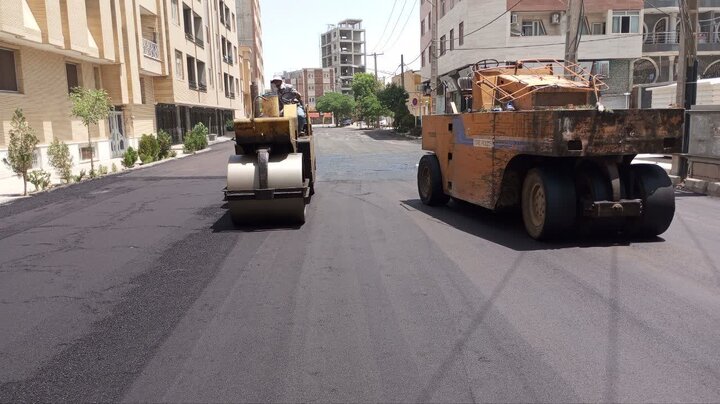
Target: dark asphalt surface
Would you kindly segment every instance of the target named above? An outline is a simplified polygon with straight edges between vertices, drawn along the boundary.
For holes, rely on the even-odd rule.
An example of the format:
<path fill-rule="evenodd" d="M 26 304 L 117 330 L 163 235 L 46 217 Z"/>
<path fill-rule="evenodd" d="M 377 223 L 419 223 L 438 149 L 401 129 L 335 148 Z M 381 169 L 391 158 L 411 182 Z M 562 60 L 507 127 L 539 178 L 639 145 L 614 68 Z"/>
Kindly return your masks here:
<path fill-rule="evenodd" d="M 206 153 L 57 190 L 0 207 L 0 402 L 15 401 L 359 402 L 598 402 L 719 402 L 720 393 L 720 199 L 679 193 L 677 214 L 670 230 L 656 241 L 585 240 L 548 244 L 527 239 L 519 220 L 461 204 L 429 209 L 418 202 L 414 167 L 422 153 L 418 141 L 351 129 L 319 128 L 317 134 L 319 181 L 306 224 L 299 228 L 233 229 L 221 201 L 230 142 L 219 144 Z"/>

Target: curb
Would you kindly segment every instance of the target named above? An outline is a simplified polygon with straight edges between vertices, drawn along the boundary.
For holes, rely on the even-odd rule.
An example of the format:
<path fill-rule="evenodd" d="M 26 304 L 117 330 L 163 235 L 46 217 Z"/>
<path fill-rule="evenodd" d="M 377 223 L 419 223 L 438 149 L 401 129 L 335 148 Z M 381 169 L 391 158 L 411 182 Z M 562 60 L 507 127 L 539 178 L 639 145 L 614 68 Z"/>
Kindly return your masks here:
<path fill-rule="evenodd" d="M 130 168 L 125 168 L 116 172 L 110 172 L 107 174 L 93 178 L 84 179 L 80 182 L 64 183 L 57 184 L 48 189 L 28 193 L 28 195 L 21 195 L 8 197 L 6 200 L 0 200 L 0 206 L 22 199 L 31 198 L 37 195 L 48 193 L 82 183 L 85 183 L 112 176 L 116 176 L 126 174 L 130 172 L 147 168 L 166 163 L 172 161 L 211 151 L 211 146 L 232 140 L 233 139 L 222 136 L 217 138 L 204 149 L 195 152 L 190 154 L 183 154 L 172 158 L 168 158 L 147 164 L 138 164 Z M 183 150 L 181 148 L 170 149 L 173 150 Z"/>

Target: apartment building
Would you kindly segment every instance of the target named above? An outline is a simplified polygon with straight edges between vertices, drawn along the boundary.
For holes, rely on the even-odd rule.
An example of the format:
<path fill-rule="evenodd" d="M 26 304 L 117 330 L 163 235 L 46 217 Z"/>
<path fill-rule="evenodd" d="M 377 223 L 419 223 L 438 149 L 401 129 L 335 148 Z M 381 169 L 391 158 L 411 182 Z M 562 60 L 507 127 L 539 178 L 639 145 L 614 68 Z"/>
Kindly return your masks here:
<path fill-rule="evenodd" d="M 366 70 L 366 54 L 365 31 L 362 27 L 362 20 L 358 19 L 347 19 L 339 22 L 337 25 L 330 25 L 327 31 L 321 35 L 320 40 L 321 62 L 323 68 L 333 68 L 340 92 L 348 95 L 351 91 L 352 79 L 355 73 L 364 73 Z"/>
<path fill-rule="evenodd" d="M 679 7 L 677 0 L 654 0 L 644 2 L 643 19 L 642 28 L 643 32 L 642 57 L 634 61 L 633 68 L 633 84 L 640 87 L 643 91 L 637 92 L 634 105 L 645 107 L 651 107 L 651 95 L 644 89 L 677 81 L 677 61 L 679 54 L 680 26 Z M 696 28 L 698 45 L 698 72 L 699 78 L 720 78 L 720 0 L 698 0 L 699 13 L 698 18 L 698 24 Z"/>
<path fill-rule="evenodd" d="M 428 0 L 422 0 L 420 16 L 421 32 L 421 75 L 429 85 L 431 57 L 437 56 L 439 77 L 443 85 L 437 90 L 440 97 L 436 103 L 436 112 L 448 111 L 450 100 L 460 106 L 465 104 L 456 82 L 459 77 L 470 75 L 472 66 L 480 60 L 493 59 L 500 61 L 547 58 L 564 59 L 566 23 L 566 3 L 555 0 L 539 0 L 520 2 L 513 0 L 485 0 L 481 2 L 454 0 L 438 0 L 438 49 L 431 47 L 431 33 L 432 5 Z M 584 66 L 603 76 L 610 89 L 603 94 L 603 102 L 611 108 L 624 108 L 629 100 L 626 95 L 632 87 L 632 70 L 634 61 L 643 57 L 642 18 L 644 10 L 643 0 L 585 0 L 585 14 L 582 27 L 583 34 L 579 48 L 579 59 Z"/>
<path fill-rule="evenodd" d="M 332 68 L 305 68 L 300 70 L 289 72 L 284 72 L 283 76 L 286 82 L 293 85 L 302 96 L 303 100 L 310 111 L 314 111 L 317 99 L 327 92 L 335 92 L 336 88 L 335 77 L 335 70 Z"/>
<path fill-rule="evenodd" d="M 251 61 L 251 75 L 249 76 L 251 91 L 250 99 L 254 100 L 257 95 L 262 93 L 266 85 L 264 74 L 263 48 L 260 4 L 259 0 L 235 0 L 237 13 L 238 39 L 239 45 L 250 51 Z"/>
<path fill-rule="evenodd" d="M 177 143 L 196 122 L 203 122 L 216 132 L 220 132 L 225 119 L 237 116 L 242 112 L 242 97 L 236 96 L 242 77 L 237 55 L 237 28 L 231 13 L 222 14 L 236 6 L 232 0 L 222 2 L 211 0 L 1 0 L 0 5 L 0 154 L 7 151 L 11 118 L 15 108 L 22 108 L 31 126 L 36 129 L 40 140 L 36 167 L 48 169 L 46 147 L 55 137 L 69 144 L 75 162 L 81 164 L 89 160 L 91 153 L 101 161 L 119 156 L 144 133 L 156 133 L 160 129 L 167 130 Z M 89 128 L 93 147 L 87 145 L 88 131 L 79 120 L 70 117 L 71 104 L 68 94 L 76 86 L 106 89 L 115 108 L 109 118 Z"/>

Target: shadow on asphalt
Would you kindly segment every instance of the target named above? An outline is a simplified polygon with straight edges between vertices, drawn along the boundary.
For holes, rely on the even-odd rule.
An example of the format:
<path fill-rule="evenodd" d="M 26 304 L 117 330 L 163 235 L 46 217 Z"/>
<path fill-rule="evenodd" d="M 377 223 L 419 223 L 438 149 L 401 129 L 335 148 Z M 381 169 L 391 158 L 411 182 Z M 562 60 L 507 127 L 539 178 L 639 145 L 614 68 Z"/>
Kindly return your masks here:
<path fill-rule="evenodd" d="M 464 232 L 506 247 L 518 251 L 552 250 L 556 249 L 625 246 L 635 243 L 643 243 L 664 242 L 665 240 L 659 237 L 648 239 L 629 238 L 621 235 L 604 233 L 598 236 L 572 235 L 572 239 L 548 241 L 538 241 L 531 239 L 526 233 L 520 213 L 499 213 L 461 201 L 453 200 L 444 207 L 432 207 L 425 205 L 418 199 L 400 201 L 404 205 L 422 212 L 432 217 L 438 221 L 444 223 Z"/>
<path fill-rule="evenodd" d="M 414 142 L 421 139 L 419 138 L 412 138 L 400 135 L 394 132 L 389 130 L 384 130 L 373 129 L 369 130 L 362 130 L 362 133 L 375 140 L 381 141 L 384 140 L 398 140 L 403 141 Z"/>
<path fill-rule="evenodd" d="M 229 210 L 226 210 L 224 214 L 211 226 L 212 233 L 235 233 L 239 232 L 243 233 L 252 232 L 267 232 L 271 231 L 294 230 L 300 229 L 303 225 L 289 225 L 286 223 L 271 223 L 256 225 L 243 225 L 239 226 L 234 224 L 232 221 Z M 227 203 L 222 206 L 223 210 L 228 208 Z"/>

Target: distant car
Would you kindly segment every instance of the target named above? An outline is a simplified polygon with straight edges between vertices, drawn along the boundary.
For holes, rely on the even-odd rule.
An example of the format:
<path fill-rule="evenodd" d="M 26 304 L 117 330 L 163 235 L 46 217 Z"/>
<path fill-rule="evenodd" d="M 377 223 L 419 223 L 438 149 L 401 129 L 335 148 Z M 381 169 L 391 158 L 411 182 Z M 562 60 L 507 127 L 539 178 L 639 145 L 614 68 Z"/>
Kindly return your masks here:
<path fill-rule="evenodd" d="M 352 124 L 353 123 L 351 119 L 348 118 L 341 121 L 340 126 L 348 126 Z"/>
<path fill-rule="evenodd" d="M 383 119 L 379 121 L 379 123 L 380 127 L 384 127 L 388 126 L 387 124 L 387 120 Z"/>

